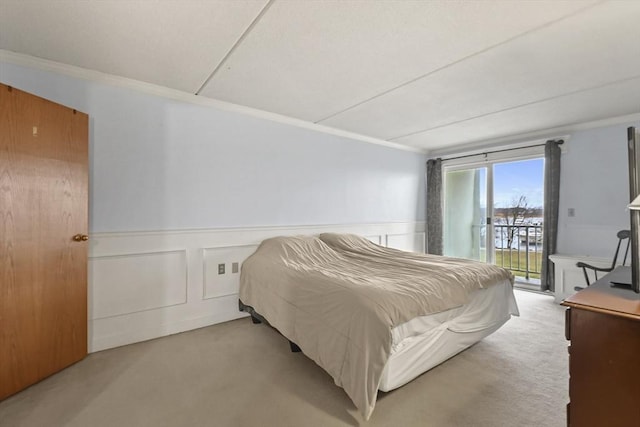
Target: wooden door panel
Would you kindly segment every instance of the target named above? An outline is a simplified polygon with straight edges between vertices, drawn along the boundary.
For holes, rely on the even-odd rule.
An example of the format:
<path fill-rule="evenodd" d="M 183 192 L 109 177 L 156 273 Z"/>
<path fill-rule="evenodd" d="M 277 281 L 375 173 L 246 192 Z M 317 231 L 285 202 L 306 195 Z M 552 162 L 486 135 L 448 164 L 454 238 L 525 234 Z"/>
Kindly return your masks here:
<path fill-rule="evenodd" d="M 0 290 L 0 399 L 5 397 L 83 358 L 87 351 L 87 242 L 73 242 L 72 235 L 87 233 L 87 179 L 88 117 L 84 114 L 23 92 L 0 85 L 0 117 L 2 124 L 0 144 L 0 264 L 2 268 Z"/>

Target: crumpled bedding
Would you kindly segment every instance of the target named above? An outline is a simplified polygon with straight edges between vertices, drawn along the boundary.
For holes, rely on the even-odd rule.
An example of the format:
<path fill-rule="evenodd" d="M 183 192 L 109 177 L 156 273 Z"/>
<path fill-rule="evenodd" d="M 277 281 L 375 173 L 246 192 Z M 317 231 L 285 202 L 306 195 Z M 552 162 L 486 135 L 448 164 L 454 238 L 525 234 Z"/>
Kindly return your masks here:
<path fill-rule="evenodd" d="M 276 237 L 263 241 L 254 254 L 243 263 L 240 281 L 240 298 L 243 303 L 252 307 L 287 338 L 297 344 L 305 354 L 330 374 L 338 386 L 342 387 L 367 420 L 374 409 L 381 376 L 391 350 L 393 328 L 415 317 L 436 313 L 460 306 L 467 302 L 471 291 L 491 286 L 506 279 L 514 281 L 508 269 L 473 261 L 400 251 L 376 245 L 358 236 L 326 233 L 319 236 Z"/>

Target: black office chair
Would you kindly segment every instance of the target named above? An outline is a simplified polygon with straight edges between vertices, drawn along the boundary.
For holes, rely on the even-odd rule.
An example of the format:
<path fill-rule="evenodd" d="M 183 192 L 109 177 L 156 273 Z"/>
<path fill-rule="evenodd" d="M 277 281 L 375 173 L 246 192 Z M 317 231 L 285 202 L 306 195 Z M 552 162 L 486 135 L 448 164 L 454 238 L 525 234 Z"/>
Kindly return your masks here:
<path fill-rule="evenodd" d="M 612 271 L 616 266 L 617 260 L 622 242 L 626 239 L 626 247 L 622 264 L 625 265 L 629 251 L 630 243 L 630 230 L 621 230 L 616 234 L 619 240 L 617 246 L 611 266 L 606 268 L 593 266 L 583 262 L 578 262 L 576 266 L 583 269 L 585 279 L 587 286 L 591 285 L 587 271 L 588 270 L 592 270 L 597 281 L 599 272 L 607 273 Z M 584 289 L 584 287 L 577 286 L 573 288 L 577 291 Z"/>

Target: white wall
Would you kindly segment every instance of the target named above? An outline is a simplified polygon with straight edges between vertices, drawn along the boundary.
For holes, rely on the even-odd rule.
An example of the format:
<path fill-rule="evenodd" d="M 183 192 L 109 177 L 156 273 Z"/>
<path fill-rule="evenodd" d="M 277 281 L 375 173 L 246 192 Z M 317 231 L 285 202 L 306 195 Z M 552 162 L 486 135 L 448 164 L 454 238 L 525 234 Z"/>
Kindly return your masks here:
<path fill-rule="evenodd" d="M 627 127 L 632 126 L 640 127 L 639 122 L 573 132 L 569 141 L 568 152 L 562 155 L 558 242 L 558 253 L 611 258 L 617 242 L 616 231 L 630 227 L 629 212 L 625 207 L 629 202 L 628 166 L 627 147 Z M 568 208 L 575 208 L 575 217 L 568 217 Z"/>
<path fill-rule="evenodd" d="M 424 181 L 425 155 L 367 143 L 211 107 L 175 101 L 117 86 L 85 80 L 0 61 L 0 82 L 88 113 L 90 118 L 90 232 L 107 232 L 317 224 L 345 224 L 425 221 Z"/>
<path fill-rule="evenodd" d="M 277 235 L 349 232 L 363 235 L 380 244 L 407 250 L 424 251 L 425 204 L 424 174 L 426 155 L 363 142 L 230 111 L 168 99 L 122 87 L 12 64 L 0 62 L 0 82 L 90 114 L 90 188 L 89 295 L 89 351 L 96 351 L 230 320 L 246 315 L 238 311 L 239 274 L 231 272 L 233 263 L 241 265 L 263 239 Z M 226 274 L 218 274 L 217 265 L 226 265 Z"/>

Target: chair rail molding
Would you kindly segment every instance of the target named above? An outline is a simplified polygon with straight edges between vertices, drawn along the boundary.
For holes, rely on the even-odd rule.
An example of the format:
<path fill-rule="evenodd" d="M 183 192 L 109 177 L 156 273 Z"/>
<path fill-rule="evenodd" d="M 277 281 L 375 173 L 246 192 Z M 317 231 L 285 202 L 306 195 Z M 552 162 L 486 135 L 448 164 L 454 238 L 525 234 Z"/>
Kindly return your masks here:
<path fill-rule="evenodd" d="M 404 250 L 424 252 L 425 242 L 425 222 L 404 222 L 398 223 L 318 225 L 281 227 L 268 227 L 104 233 L 91 234 L 89 256 L 89 353 L 199 328 L 247 316 L 238 310 L 238 292 L 242 262 L 250 256 L 264 239 L 285 235 L 315 235 L 325 232 L 350 233 L 361 235 L 376 243 Z"/>

